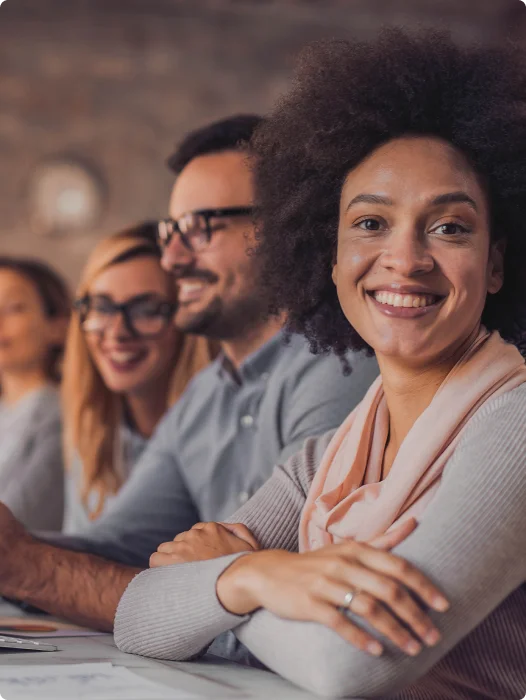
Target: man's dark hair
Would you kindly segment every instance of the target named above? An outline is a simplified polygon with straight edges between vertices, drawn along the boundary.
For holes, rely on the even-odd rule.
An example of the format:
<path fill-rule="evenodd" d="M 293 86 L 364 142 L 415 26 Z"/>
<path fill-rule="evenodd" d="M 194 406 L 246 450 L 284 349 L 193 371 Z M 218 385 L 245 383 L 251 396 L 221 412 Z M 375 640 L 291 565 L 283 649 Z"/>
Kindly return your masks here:
<path fill-rule="evenodd" d="M 369 43 L 326 41 L 308 47 L 301 58 L 292 89 L 261 127 L 250 144 L 255 158 L 256 205 L 259 209 L 259 247 L 265 284 L 273 301 L 273 310 L 287 311 L 289 329 L 305 334 L 315 352 L 332 350 L 342 356 L 348 348 L 363 349 L 368 346 L 344 317 L 331 276 L 337 240 L 341 189 L 346 175 L 376 148 L 394 138 L 409 135 L 433 136 L 446 140 L 464 154 L 485 183 L 491 217 L 490 229 L 493 240 L 505 238 L 504 285 L 498 293 L 487 297 L 481 320 L 489 330 L 496 329 L 526 355 L 526 54 L 510 45 L 502 47 L 460 47 L 446 33 L 434 31 L 413 37 L 400 30 L 385 30 L 380 37 Z"/>
<path fill-rule="evenodd" d="M 256 129 L 262 123 L 263 118 L 257 115 L 249 114 L 242 114 L 229 117 L 212 123 L 189 133 L 182 141 L 176 150 L 167 161 L 168 167 L 178 175 L 190 161 L 200 156 L 229 150 L 246 149 Z"/>

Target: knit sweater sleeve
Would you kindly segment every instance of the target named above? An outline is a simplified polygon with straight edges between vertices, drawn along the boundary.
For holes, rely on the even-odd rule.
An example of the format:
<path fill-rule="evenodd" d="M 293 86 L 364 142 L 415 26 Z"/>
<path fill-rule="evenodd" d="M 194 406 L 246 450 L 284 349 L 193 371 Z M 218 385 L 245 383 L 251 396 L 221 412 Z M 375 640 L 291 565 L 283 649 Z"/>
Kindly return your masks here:
<path fill-rule="evenodd" d="M 267 611 L 258 611 L 235 629 L 236 635 L 260 661 L 276 672 L 312 692 L 333 697 L 379 698 L 406 687 L 421 677 L 502 603 L 526 579 L 526 512 L 524 505 L 526 490 L 526 386 L 489 402 L 475 417 L 446 468 L 441 486 L 413 534 L 393 551 L 411 562 L 445 593 L 452 605 L 447 613 L 429 613 L 443 636 L 437 647 L 424 650 L 418 657 L 409 657 L 399 652 L 386 640 L 382 639 L 387 651 L 379 658 L 370 657 L 347 643 L 329 629 L 314 623 L 293 622 L 280 619 Z M 355 615 L 349 615 L 358 624 L 363 624 Z"/>
<path fill-rule="evenodd" d="M 526 512 L 524 505 L 526 486 L 526 431 L 526 390 L 524 386 L 488 403 L 475 416 L 445 470 L 441 486 L 412 535 L 395 549 L 395 553 L 411 562 L 440 588 L 452 603 L 448 613 L 429 613 L 442 634 L 442 641 L 434 648 L 425 650 L 415 658 L 405 656 L 384 639 L 385 653 L 379 658 L 370 657 L 347 643 L 332 631 L 318 624 L 283 620 L 264 610 L 245 618 L 238 618 L 223 610 L 214 594 L 217 579 L 234 557 L 172 568 L 175 574 L 171 597 L 185 597 L 187 607 L 175 613 L 159 599 L 157 581 L 169 574 L 143 575 L 145 584 L 138 596 L 127 594 L 121 603 L 116 623 L 117 641 L 123 650 L 175 659 L 188 658 L 215 633 L 233 628 L 240 641 L 266 666 L 309 691 L 330 696 L 377 698 L 406 687 L 423 675 L 497 608 L 526 579 Z M 154 622 L 146 634 L 136 627 L 138 637 L 133 641 L 127 633 L 127 624 L 134 614 L 133 605 L 144 605 L 141 600 L 148 597 L 156 601 Z M 198 580 L 183 572 L 185 566 L 199 568 L 199 599 L 209 600 L 209 611 L 200 606 L 189 623 L 189 610 Z M 185 644 L 181 630 L 190 627 L 191 644 Z M 152 644 L 152 632 L 162 639 L 161 646 Z M 355 623 L 363 625 L 363 621 L 351 614 Z"/>
<path fill-rule="evenodd" d="M 237 626 L 244 618 L 228 614 L 218 601 L 215 592 L 215 583 L 220 573 L 237 558 L 239 554 L 208 561 L 176 565 L 146 570 L 134 578 L 127 588 L 119 604 L 114 625 L 115 642 L 122 651 L 160 658 L 181 660 L 194 657 L 206 649 L 216 636 Z M 301 451 L 289 459 L 284 466 L 277 466 L 269 480 L 228 522 L 244 523 L 252 532 L 262 548 L 297 551 L 300 515 L 315 471 L 334 431 L 323 436 L 306 440 Z"/>

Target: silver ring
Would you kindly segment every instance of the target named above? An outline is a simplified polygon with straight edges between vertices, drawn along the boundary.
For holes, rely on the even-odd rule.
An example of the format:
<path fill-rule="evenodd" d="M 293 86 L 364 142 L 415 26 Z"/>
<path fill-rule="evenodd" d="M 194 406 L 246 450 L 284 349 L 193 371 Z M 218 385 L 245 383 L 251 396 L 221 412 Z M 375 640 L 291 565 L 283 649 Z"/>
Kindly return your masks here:
<path fill-rule="evenodd" d="M 345 595 L 344 600 L 344 607 L 350 609 L 350 606 L 356 594 L 356 592 L 354 591 L 350 591 Z"/>

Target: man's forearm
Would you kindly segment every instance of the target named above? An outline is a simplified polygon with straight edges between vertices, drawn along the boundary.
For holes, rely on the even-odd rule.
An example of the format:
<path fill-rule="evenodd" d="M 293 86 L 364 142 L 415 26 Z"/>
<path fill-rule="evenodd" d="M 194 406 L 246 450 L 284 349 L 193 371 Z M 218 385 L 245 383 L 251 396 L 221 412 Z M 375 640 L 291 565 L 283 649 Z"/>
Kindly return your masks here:
<path fill-rule="evenodd" d="M 66 618 L 83 625 L 106 631 L 112 631 L 114 618 L 118 603 L 128 584 L 140 570 L 109 561 L 94 555 L 62 549 L 29 537 L 23 542 L 19 542 L 9 554 L 9 564 L 0 579 L 0 594 L 29 603 L 52 614 Z"/>

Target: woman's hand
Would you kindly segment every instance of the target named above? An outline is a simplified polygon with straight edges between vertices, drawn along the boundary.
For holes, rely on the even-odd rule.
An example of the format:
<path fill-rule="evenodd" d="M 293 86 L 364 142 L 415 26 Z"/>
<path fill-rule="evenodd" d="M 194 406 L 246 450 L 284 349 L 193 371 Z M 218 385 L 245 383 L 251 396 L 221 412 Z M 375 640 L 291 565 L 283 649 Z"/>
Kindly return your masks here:
<path fill-rule="evenodd" d="M 245 551 L 252 552 L 259 550 L 258 543 L 248 528 L 240 523 L 230 524 L 210 522 L 195 524 L 190 531 L 178 534 L 173 541 L 164 543 L 159 546 L 157 552 L 150 557 L 150 567 L 166 566 L 171 564 L 192 562 L 205 560 Z"/>
<path fill-rule="evenodd" d="M 437 589 L 414 567 L 403 559 L 372 545 L 351 541 L 300 554 L 271 550 L 250 554 L 235 561 L 219 578 L 217 584 L 217 595 L 223 606 L 232 613 L 242 615 L 262 607 L 283 618 L 317 622 L 331 628 L 347 641 L 374 655 L 380 655 L 383 649 L 377 640 L 352 622 L 344 613 L 346 595 L 354 593 L 348 609 L 363 619 L 407 654 L 416 655 L 423 649 L 420 640 L 431 647 L 441 639 L 438 631 L 410 593 L 416 594 L 424 604 L 438 611 L 446 611 L 448 603 Z"/>

